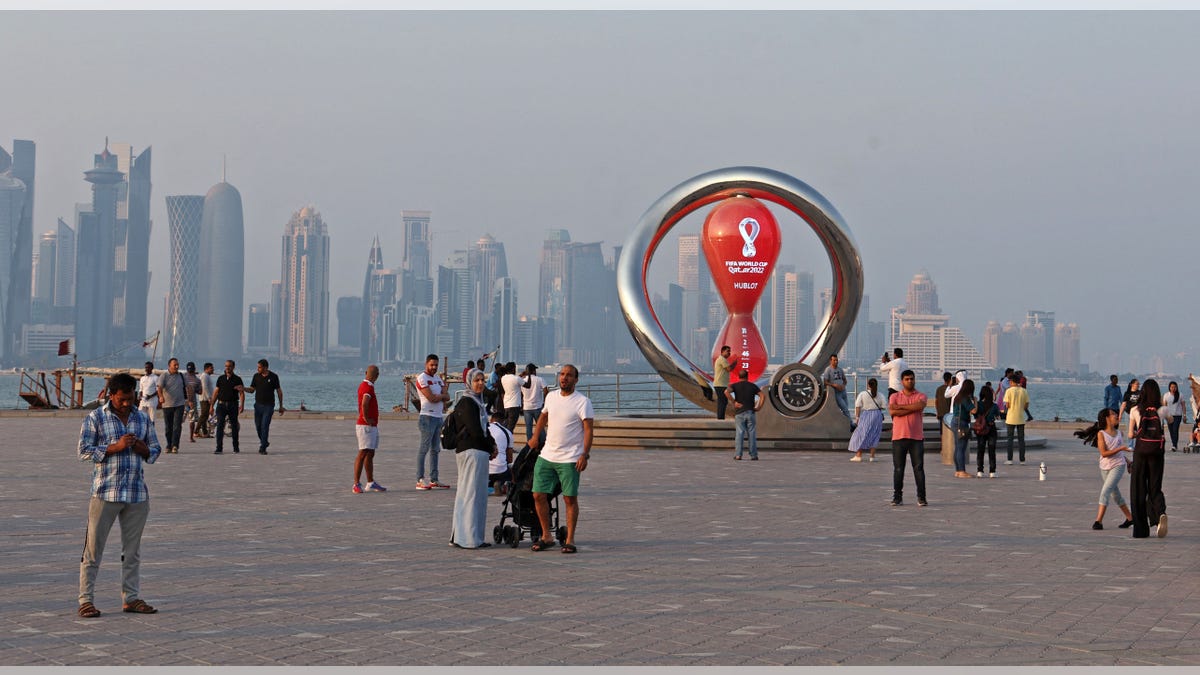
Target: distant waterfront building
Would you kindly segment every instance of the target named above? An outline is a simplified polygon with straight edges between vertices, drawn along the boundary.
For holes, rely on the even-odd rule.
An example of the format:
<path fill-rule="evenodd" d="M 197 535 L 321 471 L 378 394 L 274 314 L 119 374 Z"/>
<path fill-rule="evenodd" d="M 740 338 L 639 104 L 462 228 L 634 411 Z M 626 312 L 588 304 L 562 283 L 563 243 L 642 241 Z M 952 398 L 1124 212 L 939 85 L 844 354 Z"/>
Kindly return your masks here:
<path fill-rule="evenodd" d="M 381 297 L 380 289 L 376 288 L 373 280 L 376 273 L 383 269 L 383 256 L 378 234 L 373 240 L 368 259 L 359 307 L 360 314 L 358 331 L 360 355 L 363 360 L 369 361 L 382 360 L 378 356 L 380 351 L 381 321 L 383 308 L 395 300 L 390 297 Z M 341 340 L 342 331 L 341 326 L 342 317 L 341 300 L 339 300 L 338 314 L 339 318 L 339 344 L 343 344 Z"/>
<path fill-rule="evenodd" d="M 475 304 L 475 274 L 468 264 L 468 251 L 455 251 L 447 260 L 445 265 L 438 266 L 436 317 L 438 353 L 451 358 L 464 360 L 478 356 L 474 352 L 482 347 L 473 340 L 476 333 L 472 325 L 477 315 Z"/>
<path fill-rule="evenodd" d="M 117 342 L 113 329 L 115 292 L 114 287 L 115 235 L 117 228 L 117 203 L 120 190 L 124 183 L 124 176 L 118 169 L 118 158 L 109 151 L 106 138 L 105 150 L 94 156 L 94 167 L 84 172 L 85 180 L 92 185 L 92 202 L 89 210 L 77 210 L 77 248 L 86 254 L 77 256 L 75 308 L 75 346 L 80 360 L 93 360 L 108 356 L 115 350 Z"/>
<path fill-rule="evenodd" d="M 553 323 L 555 331 L 555 349 L 563 344 L 565 325 L 564 312 L 569 283 L 565 247 L 571 241 L 569 232 L 564 229 L 552 229 L 547 231 L 540 257 L 538 299 L 538 316 L 549 320 Z"/>
<path fill-rule="evenodd" d="M 604 370 L 613 368 L 613 318 L 619 310 L 614 304 L 615 275 L 604 259 L 601 242 L 580 243 L 574 242 L 566 246 L 567 291 L 564 309 L 564 344 L 559 345 L 560 349 L 565 346 L 574 351 L 572 362 L 582 368 Z"/>
<path fill-rule="evenodd" d="M 12 155 L 0 147 L 0 363 L 14 364 L 19 352 L 24 352 L 23 327 L 32 321 L 31 302 L 33 247 L 33 213 L 35 196 L 36 144 L 28 140 L 14 140 Z"/>
<path fill-rule="evenodd" d="M 514 349 L 516 340 L 515 333 L 518 316 L 518 305 L 517 282 L 511 277 L 505 276 L 499 278 L 494 282 L 489 306 L 490 310 L 488 319 L 489 335 L 484 345 L 500 345 L 500 353 L 504 359 L 519 362 L 525 359 L 527 363 L 532 354 L 519 352 Z"/>
<path fill-rule="evenodd" d="M 263 353 L 269 346 L 270 324 L 270 315 L 269 306 L 264 303 L 253 303 L 248 306 L 247 323 L 247 334 L 246 353 L 252 356 Z"/>
<path fill-rule="evenodd" d="M 225 180 L 224 174 L 221 182 L 210 188 L 205 197 L 200 232 L 200 264 L 198 349 L 199 355 L 214 362 L 232 358 L 242 353 L 242 309 L 244 301 L 244 279 L 245 255 L 243 210 L 240 192 Z"/>
<path fill-rule="evenodd" d="M 1038 324 L 1032 324 L 1027 322 L 1020 327 L 1020 364 L 1019 368 L 1027 372 L 1050 370 L 1050 365 L 1047 360 L 1045 326 Z"/>
<path fill-rule="evenodd" d="M 200 316 L 200 286 L 202 279 L 200 269 L 200 239 L 205 197 L 197 195 L 166 196 L 170 242 L 170 283 L 164 323 L 165 327 L 163 353 L 173 355 L 195 355 L 199 344 Z"/>
<path fill-rule="evenodd" d="M 143 341 L 147 336 L 147 313 L 150 280 L 149 249 L 152 226 L 150 215 L 152 149 L 148 147 L 135 157 L 131 145 L 127 143 L 113 143 L 111 147 L 117 158 L 117 168 L 126 178 L 117 188 L 117 227 L 113 237 L 115 256 L 113 267 L 113 341 L 122 347 Z"/>
<path fill-rule="evenodd" d="M 283 239 L 281 304 L 282 308 L 282 328 L 280 355 L 287 359 L 324 361 L 327 355 L 327 342 L 329 323 L 329 261 L 330 241 L 326 224 L 314 207 L 306 206 L 295 213 L 286 225 Z"/>
<path fill-rule="evenodd" d="M 484 234 L 468 251 L 468 265 L 474 272 L 476 317 L 474 324 L 475 333 L 471 342 L 486 347 L 496 330 L 490 312 L 492 308 L 493 294 L 497 280 L 508 276 L 507 260 L 503 243 L 499 242 L 490 234 Z"/>
<path fill-rule="evenodd" d="M 431 260 L 431 236 L 430 229 L 431 211 L 407 210 L 401 210 L 400 215 L 403 223 L 404 235 L 404 244 L 402 266 L 404 270 L 412 272 L 415 279 L 430 279 L 432 271 Z"/>
<path fill-rule="evenodd" d="M 1001 324 L 995 320 L 989 320 L 985 327 L 983 343 L 983 357 L 994 368 L 1000 367 L 999 348 L 1002 331 Z"/>
<path fill-rule="evenodd" d="M 59 217 L 57 223 L 55 275 L 53 297 L 53 323 L 64 324 L 73 322 L 74 310 L 76 263 L 76 245 L 75 230 Z"/>
<path fill-rule="evenodd" d="M 1080 352 L 1080 339 L 1079 326 L 1075 323 L 1055 325 L 1055 370 L 1078 375 L 1081 371 Z"/>
<path fill-rule="evenodd" d="M 362 344 L 361 327 L 363 315 L 363 302 L 361 297 L 353 296 L 339 297 L 337 302 L 338 332 L 337 346 L 350 347 L 358 349 L 361 357 Z"/>
<path fill-rule="evenodd" d="M 57 232 L 49 231 L 41 235 L 33 258 L 33 293 L 31 313 L 31 323 L 47 323 L 52 312 L 54 299 L 54 292 L 57 257 Z"/>
<path fill-rule="evenodd" d="M 274 280 L 271 285 L 269 309 L 270 321 L 268 343 L 271 349 L 277 354 L 282 341 L 281 335 L 282 333 L 282 282 L 278 280 Z"/>
<path fill-rule="evenodd" d="M 1026 318 L 1026 324 L 1040 327 L 1043 340 L 1042 353 L 1043 370 L 1053 370 L 1057 367 L 1055 355 L 1055 329 L 1056 325 L 1055 312 L 1040 310 L 1028 310 Z"/>
<path fill-rule="evenodd" d="M 972 377 L 977 377 L 993 366 L 976 349 L 958 327 L 949 326 L 949 316 L 942 314 L 938 303 L 936 286 L 926 271 L 922 270 L 913 277 L 909 287 L 904 308 L 893 308 L 890 331 L 892 348 L 903 347 L 905 359 L 920 379 L 935 379 L 944 371 L 966 370 Z"/>

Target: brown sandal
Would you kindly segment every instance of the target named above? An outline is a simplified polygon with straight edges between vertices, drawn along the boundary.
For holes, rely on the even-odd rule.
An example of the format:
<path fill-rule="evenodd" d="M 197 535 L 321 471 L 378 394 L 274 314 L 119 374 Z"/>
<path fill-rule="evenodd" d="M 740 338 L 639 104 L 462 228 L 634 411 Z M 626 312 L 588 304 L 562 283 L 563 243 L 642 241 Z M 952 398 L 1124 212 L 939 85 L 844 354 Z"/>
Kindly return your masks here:
<path fill-rule="evenodd" d="M 101 616 L 101 612 L 90 602 L 85 602 L 78 607 L 78 616 L 85 618 L 95 618 Z"/>
<path fill-rule="evenodd" d="M 152 614 L 157 612 L 158 610 L 149 605 L 144 600 L 138 599 L 131 603 L 123 606 L 123 612 L 129 613 L 146 614 Z"/>

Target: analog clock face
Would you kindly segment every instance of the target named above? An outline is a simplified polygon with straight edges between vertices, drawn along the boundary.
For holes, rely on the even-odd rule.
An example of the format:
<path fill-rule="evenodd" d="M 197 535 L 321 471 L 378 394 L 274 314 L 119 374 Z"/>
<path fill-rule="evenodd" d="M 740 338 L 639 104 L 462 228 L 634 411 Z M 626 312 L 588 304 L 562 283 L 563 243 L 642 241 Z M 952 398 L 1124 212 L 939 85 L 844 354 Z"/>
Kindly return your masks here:
<path fill-rule="evenodd" d="M 820 379 L 812 369 L 802 364 L 793 364 L 783 368 L 776 376 L 772 387 L 773 399 L 780 412 L 791 417 L 805 417 L 813 413 L 818 409 L 824 393 Z"/>

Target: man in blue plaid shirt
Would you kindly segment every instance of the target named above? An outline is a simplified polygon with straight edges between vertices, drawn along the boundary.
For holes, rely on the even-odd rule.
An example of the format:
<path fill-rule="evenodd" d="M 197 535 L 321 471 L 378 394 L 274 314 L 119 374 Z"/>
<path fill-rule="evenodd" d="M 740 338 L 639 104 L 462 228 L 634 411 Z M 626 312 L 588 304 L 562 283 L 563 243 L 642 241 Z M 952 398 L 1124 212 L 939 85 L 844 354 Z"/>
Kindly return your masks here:
<path fill-rule="evenodd" d="M 120 373 L 111 377 L 108 384 L 108 403 L 92 412 L 83 422 L 78 448 L 79 459 L 94 464 L 92 494 L 89 506 L 87 534 L 80 567 L 79 616 L 85 618 L 99 617 L 102 613 L 93 605 L 95 581 L 108 535 L 115 520 L 120 520 L 122 551 L 122 580 L 123 612 L 149 614 L 158 611 L 139 598 L 140 541 L 149 511 L 149 494 L 143 478 L 143 463 L 155 463 L 161 452 L 153 424 L 145 414 L 135 408 L 137 380 L 127 373 Z"/>

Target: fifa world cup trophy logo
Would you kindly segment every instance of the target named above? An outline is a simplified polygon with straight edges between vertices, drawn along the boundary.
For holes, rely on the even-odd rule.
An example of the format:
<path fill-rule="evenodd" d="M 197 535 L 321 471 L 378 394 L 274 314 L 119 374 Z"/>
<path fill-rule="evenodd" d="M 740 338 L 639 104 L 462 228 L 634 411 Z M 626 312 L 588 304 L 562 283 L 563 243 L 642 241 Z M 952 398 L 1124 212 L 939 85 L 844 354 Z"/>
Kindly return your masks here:
<path fill-rule="evenodd" d="M 753 317 L 754 308 L 763 294 L 780 251 L 781 241 L 778 223 L 766 206 L 757 199 L 747 196 L 735 196 L 719 202 L 707 216 L 702 230 L 701 239 L 706 259 L 715 285 L 729 314 L 714 344 L 712 358 L 716 358 L 722 345 L 731 345 L 735 371 L 748 370 L 750 381 L 754 381 L 766 370 L 768 358 L 767 348 Z"/>

